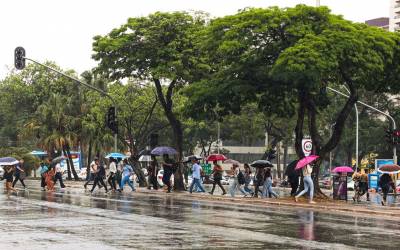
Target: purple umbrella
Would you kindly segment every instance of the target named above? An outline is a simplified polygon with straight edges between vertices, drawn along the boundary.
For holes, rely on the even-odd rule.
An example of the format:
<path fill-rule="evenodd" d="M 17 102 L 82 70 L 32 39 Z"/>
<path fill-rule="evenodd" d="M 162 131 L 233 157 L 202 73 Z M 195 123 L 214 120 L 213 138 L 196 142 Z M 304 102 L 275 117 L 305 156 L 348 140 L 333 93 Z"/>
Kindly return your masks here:
<path fill-rule="evenodd" d="M 354 172 L 352 168 L 347 166 L 339 166 L 332 170 L 332 172 L 339 173 L 343 173 Z"/>
<path fill-rule="evenodd" d="M 162 146 L 154 148 L 151 152 L 152 155 L 165 155 L 163 154 L 173 155 L 177 154 L 177 151 L 174 149 L 170 147 L 166 146 Z"/>
<path fill-rule="evenodd" d="M 16 159 L 12 157 L 2 157 L 4 158 L 0 158 L 0 166 L 10 166 L 19 164 L 19 161 Z"/>

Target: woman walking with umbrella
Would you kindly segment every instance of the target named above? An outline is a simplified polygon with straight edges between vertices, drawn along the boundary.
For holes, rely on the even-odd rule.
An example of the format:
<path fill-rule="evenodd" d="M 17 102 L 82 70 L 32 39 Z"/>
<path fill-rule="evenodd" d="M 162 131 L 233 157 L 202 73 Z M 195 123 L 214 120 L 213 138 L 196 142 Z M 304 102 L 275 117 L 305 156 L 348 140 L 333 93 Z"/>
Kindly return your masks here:
<path fill-rule="evenodd" d="M 213 161 L 213 170 L 211 174 L 213 177 L 213 186 L 211 192 L 209 192 L 212 196 L 216 186 L 217 184 L 221 189 L 223 193 L 221 194 L 224 195 L 226 194 L 226 192 L 224 188 L 221 183 L 223 170 L 221 166 L 218 163 L 218 161 Z"/>
<path fill-rule="evenodd" d="M 298 202 L 298 198 L 303 195 L 309 192 L 309 203 L 315 204 L 314 203 L 313 199 L 314 187 L 313 181 L 311 177 L 312 172 L 312 168 L 310 164 L 320 157 L 315 155 L 311 155 L 304 158 L 297 163 L 295 170 L 300 169 L 302 169 L 303 176 L 304 188 L 299 194 L 295 196 L 295 201 Z"/>
<path fill-rule="evenodd" d="M 265 198 L 270 196 L 271 195 L 275 197 L 276 198 L 278 198 L 278 195 L 273 191 L 272 186 L 272 181 L 271 168 L 267 167 L 265 170 L 264 181 L 262 197 Z"/>

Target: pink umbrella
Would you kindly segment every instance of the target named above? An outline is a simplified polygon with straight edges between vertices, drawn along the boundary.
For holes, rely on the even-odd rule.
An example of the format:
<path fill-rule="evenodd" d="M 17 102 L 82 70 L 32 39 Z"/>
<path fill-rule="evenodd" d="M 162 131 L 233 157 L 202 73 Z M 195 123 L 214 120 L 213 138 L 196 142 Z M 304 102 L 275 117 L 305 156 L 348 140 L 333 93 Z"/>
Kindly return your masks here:
<path fill-rule="evenodd" d="M 352 168 L 347 166 L 339 166 L 332 170 L 332 172 L 339 173 L 343 173 L 354 172 Z"/>
<path fill-rule="evenodd" d="M 302 159 L 298 161 L 295 169 L 296 170 L 300 169 L 311 163 L 320 157 L 316 155 L 309 155 L 311 156 L 307 156 Z"/>

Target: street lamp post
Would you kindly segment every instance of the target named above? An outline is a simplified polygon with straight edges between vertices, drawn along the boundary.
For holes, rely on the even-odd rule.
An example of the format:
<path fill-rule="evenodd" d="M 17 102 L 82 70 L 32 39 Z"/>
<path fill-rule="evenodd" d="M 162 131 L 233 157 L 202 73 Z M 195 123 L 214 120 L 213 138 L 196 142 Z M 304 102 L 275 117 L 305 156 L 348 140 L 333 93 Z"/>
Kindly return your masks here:
<path fill-rule="evenodd" d="M 102 94 L 107 97 L 112 101 L 115 108 L 114 114 L 116 118 L 117 116 L 117 105 L 114 99 L 106 92 L 102 90 L 91 85 L 81 81 L 62 72 L 46 65 L 32 59 L 25 57 L 23 58 L 39 65 L 44 67 L 59 74 L 76 82 L 86 87 L 96 91 Z M 114 136 L 114 149 L 116 153 L 117 151 L 117 133 L 115 133 Z"/>
<path fill-rule="evenodd" d="M 396 128 L 396 123 L 393 117 L 386 113 L 372 106 L 360 101 L 358 101 L 356 102 L 371 109 L 387 117 L 391 120 L 393 128 L 394 131 L 397 127 Z M 393 145 L 393 159 L 395 164 L 397 164 L 397 156 L 396 145 Z M 339 91 L 329 87 L 326 88 L 338 94 L 347 98 L 349 98 L 349 96 Z"/>

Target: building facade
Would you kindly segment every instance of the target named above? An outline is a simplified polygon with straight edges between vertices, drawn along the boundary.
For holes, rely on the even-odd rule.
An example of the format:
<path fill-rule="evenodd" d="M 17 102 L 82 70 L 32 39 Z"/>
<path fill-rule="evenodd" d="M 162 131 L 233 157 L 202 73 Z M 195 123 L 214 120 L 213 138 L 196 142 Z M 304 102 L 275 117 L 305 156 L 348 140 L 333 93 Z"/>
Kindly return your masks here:
<path fill-rule="evenodd" d="M 390 8 L 390 13 L 389 30 L 392 31 L 399 31 L 400 29 L 400 0 L 389 0 L 391 1 Z"/>
<path fill-rule="evenodd" d="M 381 28 L 387 30 L 389 30 L 390 19 L 386 17 L 380 17 L 382 18 L 377 18 L 365 21 L 365 23 L 371 26 L 373 26 Z"/>

